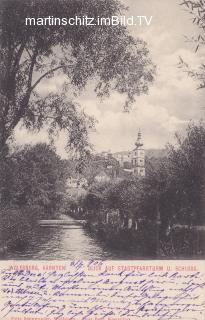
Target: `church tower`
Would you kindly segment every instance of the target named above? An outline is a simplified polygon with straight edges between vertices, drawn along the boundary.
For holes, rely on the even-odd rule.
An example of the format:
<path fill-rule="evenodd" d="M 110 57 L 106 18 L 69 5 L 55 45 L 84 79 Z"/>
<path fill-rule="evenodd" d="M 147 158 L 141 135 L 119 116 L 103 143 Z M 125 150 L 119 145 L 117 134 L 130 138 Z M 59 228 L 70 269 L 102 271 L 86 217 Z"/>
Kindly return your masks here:
<path fill-rule="evenodd" d="M 132 161 L 133 173 L 138 176 L 144 177 L 145 175 L 145 152 L 143 146 L 142 135 L 140 130 L 139 129 L 137 140 L 135 144 L 136 147 L 135 148 L 132 152 Z"/>

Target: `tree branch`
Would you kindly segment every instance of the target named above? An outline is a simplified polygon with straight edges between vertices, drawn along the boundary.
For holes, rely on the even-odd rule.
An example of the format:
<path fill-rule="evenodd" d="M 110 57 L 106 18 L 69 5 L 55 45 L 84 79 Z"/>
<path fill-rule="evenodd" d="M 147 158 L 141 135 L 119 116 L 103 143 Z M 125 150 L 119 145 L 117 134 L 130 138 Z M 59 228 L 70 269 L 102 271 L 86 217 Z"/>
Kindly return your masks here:
<path fill-rule="evenodd" d="M 25 49 L 31 59 L 32 59 L 32 56 L 27 47 L 25 45 Z"/>
<path fill-rule="evenodd" d="M 33 55 L 31 59 L 31 63 L 28 77 L 28 92 L 31 92 L 32 91 L 31 88 L 33 73 L 34 68 L 36 61 L 36 60 L 38 53 L 38 49 L 36 48 Z"/>
<path fill-rule="evenodd" d="M 42 79 L 43 79 L 48 75 L 53 72 L 57 71 L 57 70 L 62 68 L 66 66 L 62 65 L 60 66 L 59 66 L 50 70 L 44 74 L 32 85 L 30 90 L 33 91 L 35 87 L 39 84 Z"/>
<path fill-rule="evenodd" d="M 14 74 L 18 69 L 19 67 L 19 63 L 22 55 L 25 48 L 25 47 L 27 40 L 26 38 L 21 44 L 19 49 L 16 55 L 16 57 L 13 63 L 13 70 Z"/>

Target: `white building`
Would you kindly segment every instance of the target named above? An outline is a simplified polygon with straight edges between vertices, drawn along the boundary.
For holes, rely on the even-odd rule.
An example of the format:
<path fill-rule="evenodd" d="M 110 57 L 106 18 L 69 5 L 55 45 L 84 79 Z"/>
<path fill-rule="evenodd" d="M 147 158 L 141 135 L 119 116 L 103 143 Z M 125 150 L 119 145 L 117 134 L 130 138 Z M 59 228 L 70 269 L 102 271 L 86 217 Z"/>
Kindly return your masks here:
<path fill-rule="evenodd" d="M 140 176 L 145 176 L 145 151 L 143 146 L 142 135 L 140 130 L 139 130 L 137 139 L 134 150 L 130 151 L 126 151 L 114 153 L 112 156 L 118 161 L 121 167 L 124 167 L 126 163 L 130 165 L 129 171 L 130 169 L 135 175 Z"/>

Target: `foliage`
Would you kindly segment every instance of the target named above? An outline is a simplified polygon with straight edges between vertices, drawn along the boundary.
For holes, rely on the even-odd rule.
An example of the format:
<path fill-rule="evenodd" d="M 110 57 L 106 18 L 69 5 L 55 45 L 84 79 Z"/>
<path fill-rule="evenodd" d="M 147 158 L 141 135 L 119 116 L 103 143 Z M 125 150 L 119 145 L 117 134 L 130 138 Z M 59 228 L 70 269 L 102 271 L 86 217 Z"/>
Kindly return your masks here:
<path fill-rule="evenodd" d="M 89 185 L 93 185 L 96 176 L 101 172 L 106 172 L 111 178 L 115 177 L 118 174 L 119 170 L 119 164 L 117 160 L 111 156 L 106 158 L 100 155 L 91 155 L 91 156 L 87 161 L 85 166 L 83 169 L 82 174 L 87 180 Z"/>
<path fill-rule="evenodd" d="M 133 178 L 128 180 L 123 180 L 115 184 L 112 189 L 108 191 L 106 196 L 108 205 L 111 208 L 116 208 L 120 209 L 120 214 L 121 212 L 122 217 L 133 217 L 139 216 L 139 212 L 141 196 L 143 188 L 141 183 L 140 182 L 137 178 Z"/>
<path fill-rule="evenodd" d="M 103 182 L 105 183 L 99 182 L 94 182 L 90 187 L 86 196 L 83 202 L 83 207 L 84 205 L 85 210 L 89 210 L 97 212 L 98 210 L 98 212 L 103 208 L 106 203 L 106 194 L 107 190 L 109 192 L 111 187 L 113 183 L 111 182 Z"/>
<path fill-rule="evenodd" d="M 7 180 L 3 182 L 4 187 L 1 191 L 1 203 L 5 206 L 16 206 L 20 208 L 27 206 L 32 207 L 39 207 L 39 211 L 43 214 L 52 215 L 57 209 L 63 198 L 65 190 L 65 183 L 66 179 L 64 163 L 50 146 L 43 144 L 38 144 L 34 146 L 27 145 L 21 150 L 14 152 L 10 160 L 10 166 L 6 171 Z M 8 180 L 8 176 L 10 173 L 10 180 Z"/>
<path fill-rule="evenodd" d="M 190 123 L 184 136 L 176 135 L 176 141 L 175 145 L 168 144 L 167 149 L 167 157 L 156 159 L 153 158 L 146 163 L 146 176 L 142 179 L 132 178 L 124 180 L 115 180 L 105 184 L 96 183 L 91 186 L 84 201 L 84 207 L 89 211 L 93 218 L 91 221 L 98 221 L 99 226 L 102 230 L 101 219 L 103 212 L 110 212 L 114 209 L 119 209 L 121 221 L 127 222 L 130 217 L 139 222 L 139 229 L 136 233 L 132 230 L 125 236 L 129 238 L 130 243 L 140 242 L 141 248 L 146 243 L 147 249 L 149 253 L 156 249 L 156 224 L 157 218 L 160 218 L 160 225 L 159 236 L 161 243 L 161 254 L 168 256 L 187 256 L 202 252 L 204 238 L 201 236 L 198 243 L 192 243 L 195 237 L 195 233 L 182 227 L 196 225 L 204 225 L 205 191 L 205 128 L 203 122 L 198 124 Z M 122 231 L 115 226 L 104 226 L 104 237 L 110 239 L 115 232 L 117 239 Z M 173 225 L 181 224 L 182 230 L 174 230 Z M 148 230 L 150 238 L 146 236 Z"/>
<path fill-rule="evenodd" d="M 203 215 L 204 207 L 205 181 L 205 129 L 203 123 L 197 125 L 193 123 L 190 123 L 187 128 L 186 136 L 181 136 L 176 132 L 176 145 L 167 144 L 167 151 L 168 153 L 167 158 L 155 160 L 153 163 L 148 165 L 147 168 L 145 180 L 144 199 L 144 207 L 143 211 L 148 215 L 156 219 L 157 204 L 161 215 L 162 225 L 165 232 L 167 226 L 174 223 L 178 223 L 192 225 L 192 224 L 199 225 L 204 224 L 204 219 Z"/>
<path fill-rule="evenodd" d="M 171 185 L 175 192 L 174 202 L 177 215 L 176 217 L 178 221 L 190 224 L 202 224 L 205 222 L 203 213 L 204 209 L 205 181 L 205 129 L 203 123 L 196 125 L 191 122 L 187 129 L 186 137 L 181 137 L 178 133 L 176 136 L 178 148 L 168 145 L 169 151 L 168 159 L 169 165 L 169 177 L 171 180 Z"/>
<path fill-rule="evenodd" d="M 205 2 L 202 0 L 184 0 L 181 4 L 188 12 L 191 15 L 193 24 L 197 26 L 199 30 L 199 35 L 195 36 L 190 37 L 192 38 L 186 37 L 186 41 L 193 43 L 195 47 L 195 52 L 197 52 L 198 51 L 200 47 L 205 45 L 205 33 L 204 35 L 205 27 L 205 18 L 204 20 L 205 12 Z M 182 57 L 180 57 L 179 66 L 181 68 L 191 77 L 199 83 L 198 86 L 199 89 L 205 88 L 205 65 L 203 62 L 197 70 L 190 67 L 188 63 L 184 61 Z"/>
<path fill-rule="evenodd" d="M 26 245 L 31 237 L 32 232 L 35 225 L 37 223 L 36 218 L 39 214 L 39 208 L 34 206 L 28 207 L 20 208 L 16 206 L 10 206 L 8 207 L 0 207 L 0 219 L 1 223 L 0 228 L 0 237 L 1 243 L 0 250 L 0 254 L 3 253 L 1 249 L 5 246 L 5 248 L 17 248 L 26 246 Z"/>
<path fill-rule="evenodd" d="M 156 221 L 157 215 L 157 210 L 160 210 L 161 214 L 161 218 L 167 222 L 167 217 L 172 209 L 172 205 L 166 203 L 166 210 L 164 206 L 162 209 L 162 198 L 170 197 L 169 193 L 170 189 L 168 175 L 168 168 L 167 157 L 161 158 L 153 158 L 146 161 L 146 175 L 144 179 L 143 188 L 144 186 L 141 204 L 141 210 L 142 214 L 147 220 Z"/>
<path fill-rule="evenodd" d="M 0 99 L 1 103 L 0 118 L 0 151 L 12 135 L 17 125 L 22 122 L 29 130 L 39 130 L 43 127 L 47 127 L 50 137 L 54 137 L 61 128 L 67 133 L 67 147 L 72 149 L 77 157 L 86 157 L 90 150 L 88 138 L 88 130 L 94 126 L 94 120 L 83 113 L 72 98 L 83 89 L 91 78 L 95 83 L 95 90 L 98 97 L 108 96 L 111 90 L 127 95 L 126 108 L 134 101 L 134 96 L 143 93 L 147 93 L 149 85 L 153 80 L 155 69 L 149 57 L 149 53 L 145 42 L 140 39 L 135 39 L 129 35 L 127 28 L 123 26 L 99 26 L 91 27 L 80 25 L 74 26 L 50 25 L 41 25 L 29 26 L 25 24 L 25 18 L 32 17 L 37 18 L 51 16 L 61 18 L 87 15 L 91 17 L 120 15 L 125 8 L 116 0 L 102 0 L 97 2 L 93 0 L 72 0 L 68 1 L 62 0 L 37 0 L 33 1 L 11 0 L 2 0 L 1 5 L 1 16 L 2 20 L 0 32 L 1 51 L 0 55 L 1 83 Z M 58 93 L 39 94 L 38 87 L 42 82 L 61 74 L 61 79 L 66 79 Z"/>
<path fill-rule="evenodd" d="M 86 202 L 89 198 L 90 208 L 92 204 L 99 209 L 102 206 L 112 209 L 120 209 L 121 216 L 128 217 L 144 218 L 156 222 L 157 210 L 160 210 L 162 225 L 165 232 L 167 226 L 174 223 L 191 224 L 199 225 L 204 223 L 204 219 L 203 212 L 204 208 L 205 180 L 205 129 L 202 123 L 197 125 L 191 122 L 187 128 L 186 136 L 181 136 L 176 133 L 176 145 L 167 145 L 167 149 L 168 154 L 165 158 L 149 160 L 146 166 L 146 175 L 144 179 L 133 178 L 101 184 L 97 183 L 92 185 L 88 193 Z"/>
<path fill-rule="evenodd" d="M 64 200 L 65 190 L 65 183 L 67 177 L 65 167 L 66 163 L 59 158 L 52 147 L 42 143 L 33 146 L 27 145 L 22 149 L 9 153 L 8 150 L 1 154 L 0 159 L 0 237 L 1 243 L 0 250 L 0 254 L 7 248 L 17 247 L 26 245 L 35 229 L 35 225 L 39 218 L 51 218 L 58 213 L 61 206 Z"/>

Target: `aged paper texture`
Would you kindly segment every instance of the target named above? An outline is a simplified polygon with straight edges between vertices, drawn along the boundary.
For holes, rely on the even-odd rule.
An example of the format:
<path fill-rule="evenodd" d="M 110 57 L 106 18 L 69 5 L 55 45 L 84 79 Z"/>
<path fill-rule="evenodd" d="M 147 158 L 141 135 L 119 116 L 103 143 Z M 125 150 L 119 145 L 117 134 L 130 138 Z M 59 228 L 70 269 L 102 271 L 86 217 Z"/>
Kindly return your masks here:
<path fill-rule="evenodd" d="M 205 168 L 205 125 L 204 121 L 205 81 L 205 0 L 4 0 L 0 0 L 0 222 L 0 320 L 205 320 Z"/>
<path fill-rule="evenodd" d="M 67 262 L 63 261 L 50 262 L 44 261 L 40 262 L 28 261 L 2 263 L 1 270 L 1 304 L 0 309 L 1 319 L 16 320 L 50 320 L 59 319 L 63 320 L 74 319 L 82 320 L 87 319 L 91 320 L 138 319 L 154 320 L 177 319 L 187 320 L 189 319 L 204 320 L 205 312 L 205 264 L 201 261 L 106 261 L 87 261 L 76 260 Z"/>

